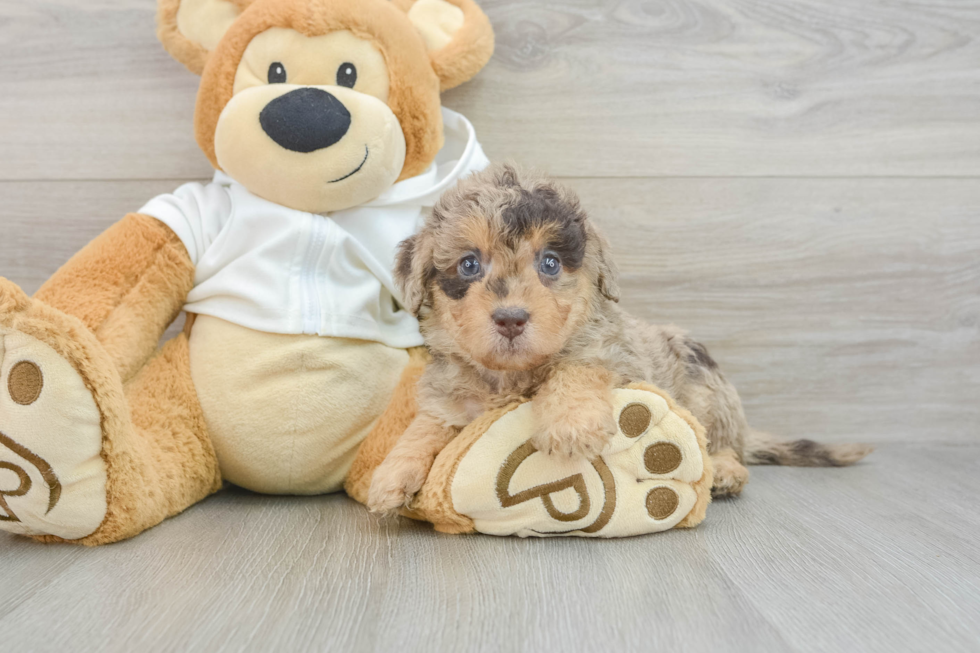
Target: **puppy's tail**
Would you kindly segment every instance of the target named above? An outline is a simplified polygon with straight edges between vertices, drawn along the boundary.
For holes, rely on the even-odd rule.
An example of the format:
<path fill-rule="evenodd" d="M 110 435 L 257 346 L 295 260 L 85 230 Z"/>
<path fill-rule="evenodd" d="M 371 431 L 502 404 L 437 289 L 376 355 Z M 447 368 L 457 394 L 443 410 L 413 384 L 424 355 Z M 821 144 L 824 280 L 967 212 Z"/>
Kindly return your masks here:
<path fill-rule="evenodd" d="M 745 440 L 743 453 L 746 465 L 775 465 L 805 467 L 836 467 L 850 465 L 862 459 L 874 450 L 872 446 L 865 444 L 823 444 L 808 439 L 794 440 L 783 440 L 765 432 L 749 429 Z"/>

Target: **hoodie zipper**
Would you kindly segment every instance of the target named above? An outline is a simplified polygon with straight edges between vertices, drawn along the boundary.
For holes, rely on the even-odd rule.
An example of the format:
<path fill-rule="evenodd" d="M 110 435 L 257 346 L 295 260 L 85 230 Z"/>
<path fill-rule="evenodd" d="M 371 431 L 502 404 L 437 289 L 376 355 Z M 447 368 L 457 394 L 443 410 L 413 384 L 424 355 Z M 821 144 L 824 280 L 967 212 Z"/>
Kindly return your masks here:
<path fill-rule="evenodd" d="M 301 273 L 301 283 L 304 300 L 303 333 L 313 335 L 318 333 L 321 325 L 322 313 L 319 290 L 317 286 L 317 263 L 322 251 L 326 240 L 329 222 L 320 216 L 311 215 L 312 225 L 310 240 Z"/>

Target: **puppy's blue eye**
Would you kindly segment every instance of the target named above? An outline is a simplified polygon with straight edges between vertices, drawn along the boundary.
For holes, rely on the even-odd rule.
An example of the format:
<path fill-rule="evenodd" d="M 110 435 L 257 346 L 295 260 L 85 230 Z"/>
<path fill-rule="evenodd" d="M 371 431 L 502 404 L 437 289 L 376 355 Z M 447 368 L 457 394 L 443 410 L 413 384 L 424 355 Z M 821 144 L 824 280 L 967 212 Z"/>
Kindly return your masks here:
<path fill-rule="evenodd" d="M 540 264 L 540 269 L 543 274 L 551 276 L 557 275 L 561 269 L 561 264 L 557 257 L 550 255 L 545 255 Z"/>
<path fill-rule="evenodd" d="M 478 275 L 482 269 L 479 261 L 475 256 L 471 255 L 462 259 L 458 265 L 458 271 L 460 276 L 465 277 L 472 277 Z"/>

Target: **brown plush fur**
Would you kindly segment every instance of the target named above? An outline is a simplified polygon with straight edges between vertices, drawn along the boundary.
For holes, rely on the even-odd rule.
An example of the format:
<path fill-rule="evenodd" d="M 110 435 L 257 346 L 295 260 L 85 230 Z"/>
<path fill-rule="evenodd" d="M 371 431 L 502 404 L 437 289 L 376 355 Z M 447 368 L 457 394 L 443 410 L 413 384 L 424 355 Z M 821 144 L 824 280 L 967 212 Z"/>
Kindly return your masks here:
<path fill-rule="evenodd" d="M 462 10 L 464 15 L 464 25 L 445 48 L 430 54 L 430 61 L 441 82 L 441 89 L 445 91 L 455 87 L 471 79 L 485 66 L 492 56 L 495 46 L 494 32 L 488 18 L 472 0 L 446 0 Z M 395 0 L 395 4 L 407 13 L 417 0 Z"/>
<path fill-rule="evenodd" d="M 165 346 L 125 388 L 113 361 L 91 331 L 77 318 L 29 298 L 12 283 L 0 278 L 0 324 L 44 342 L 71 363 L 91 392 L 102 418 L 102 456 L 107 468 L 107 514 L 101 526 L 94 533 L 76 542 L 87 545 L 99 545 L 126 539 L 181 511 L 219 489 L 221 485 L 216 458 L 207 435 L 203 417 L 190 376 L 186 337 L 182 335 Z M 63 541 L 51 535 L 35 538 L 47 542 Z"/>
<path fill-rule="evenodd" d="M 35 298 L 51 307 L 75 316 L 91 331 L 106 350 L 124 381 L 132 377 L 153 353 L 164 331 L 176 318 L 194 282 L 194 267 L 183 244 L 171 229 L 156 219 L 137 214 L 130 214 L 91 242 L 74 256 L 40 288 Z"/>
<path fill-rule="evenodd" d="M 158 0 L 157 21 L 157 34 L 158 38 L 170 55 L 185 66 L 192 73 L 199 75 L 203 72 L 210 53 L 200 45 L 185 37 L 179 30 L 177 26 L 177 16 L 181 0 Z M 242 10 L 248 7 L 254 0 L 227 0 Z"/>
<path fill-rule="evenodd" d="M 748 477 L 743 459 L 760 460 L 738 396 L 704 348 L 675 327 L 647 325 L 616 307 L 616 271 L 608 259 L 605 243 L 570 191 L 548 180 L 521 173 L 509 166 L 495 166 L 463 181 L 441 199 L 420 233 L 403 244 L 395 275 L 411 308 L 420 316 L 423 333 L 433 358 L 420 381 L 418 427 L 409 427 L 399 466 L 386 465 L 393 478 L 380 494 L 395 496 L 395 484 L 407 503 L 432 463 L 431 449 L 481 414 L 532 396 L 541 429 L 533 438 L 537 449 L 557 454 L 594 457 L 615 431 L 609 395 L 612 388 L 635 382 L 653 383 L 685 406 L 706 429 L 709 451 L 715 458 L 715 495 L 738 495 Z M 823 445 L 807 442 L 767 447 L 772 462 L 820 465 L 850 464 L 871 449 L 852 445 Z M 502 329 L 496 311 L 526 311 L 521 333 L 510 339 Z M 561 261 L 561 271 L 552 277 L 543 266 L 548 256 Z M 480 273 L 466 276 L 465 262 L 478 261 Z M 807 454 L 793 458 L 779 455 L 785 449 Z"/>
<path fill-rule="evenodd" d="M 135 535 L 182 511 L 220 489 L 222 485 L 217 459 L 208 434 L 204 418 L 190 374 L 189 347 L 187 336 L 180 334 L 165 345 L 126 387 L 126 397 L 130 410 L 133 437 L 127 441 L 114 440 L 112 449 L 104 454 L 125 459 L 131 467 L 127 496 L 125 532 L 112 535 L 112 541 Z M 140 520 L 132 519 L 138 513 Z"/>

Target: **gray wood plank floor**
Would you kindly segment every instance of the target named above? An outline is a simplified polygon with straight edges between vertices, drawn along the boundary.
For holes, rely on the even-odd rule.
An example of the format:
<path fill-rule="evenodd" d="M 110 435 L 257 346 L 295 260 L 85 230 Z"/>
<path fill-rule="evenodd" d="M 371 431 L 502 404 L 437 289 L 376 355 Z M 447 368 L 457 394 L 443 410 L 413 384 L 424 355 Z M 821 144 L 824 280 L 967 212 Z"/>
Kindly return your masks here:
<path fill-rule="evenodd" d="M 573 185 L 610 237 L 623 274 L 624 306 L 649 320 L 681 324 L 707 345 L 742 392 L 750 418 L 758 427 L 796 437 L 874 441 L 880 448 L 865 464 L 846 470 L 757 469 L 742 499 L 715 503 L 699 529 L 613 542 L 445 537 L 408 521 L 378 519 L 342 496 L 276 499 L 230 489 L 130 542 L 96 550 L 44 545 L 0 534 L 0 651 L 531 650 L 852 651 L 980 650 L 980 521 L 976 499 L 980 436 L 980 0 L 698 0 L 481 0 L 499 34 L 497 55 L 477 80 L 445 95 L 445 104 L 470 116 L 490 157 L 542 167 Z M 191 134 L 197 80 L 168 58 L 154 38 L 153 0 L 0 0 L 0 273 L 32 292 L 85 242 L 154 195 L 211 173 Z"/>
<path fill-rule="evenodd" d="M 977 445 L 887 444 L 864 466 L 834 470 L 755 468 L 751 487 L 741 499 L 714 503 L 708 520 L 698 529 L 616 541 L 546 540 L 438 535 L 423 525 L 373 516 L 343 496 L 280 499 L 229 490 L 134 540 L 96 550 L 41 545 L 0 534 L 0 631 L 5 651 L 101 650 L 262 651 L 282 650 L 447 651 L 857 651 L 976 650 L 980 640 L 976 594 L 980 578 L 980 552 L 975 542 L 980 523 L 975 508 L 980 479 L 961 463 L 980 456 Z"/>

